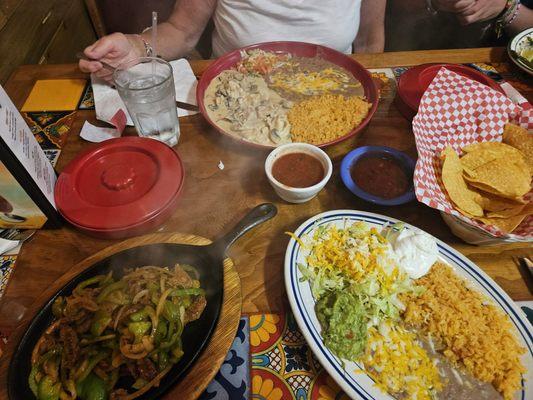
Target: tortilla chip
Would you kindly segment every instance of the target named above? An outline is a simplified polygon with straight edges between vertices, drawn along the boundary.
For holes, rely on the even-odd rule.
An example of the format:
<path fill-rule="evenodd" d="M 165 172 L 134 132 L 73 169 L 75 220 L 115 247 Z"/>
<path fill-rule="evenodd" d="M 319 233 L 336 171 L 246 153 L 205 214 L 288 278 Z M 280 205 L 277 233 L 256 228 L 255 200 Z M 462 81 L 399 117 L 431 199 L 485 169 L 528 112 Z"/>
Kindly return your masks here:
<path fill-rule="evenodd" d="M 473 170 L 466 171 L 464 178 L 473 185 L 477 186 L 473 183 L 480 183 L 493 189 L 491 193 L 495 192 L 504 196 L 513 198 L 520 197 L 529 192 L 531 185 L 531 177 L 528 166 L 523 159 L 510 160 L 506 158 L 497 158 Z"/>
<path fill-rule="evenodd" d="M 477 191 L 478 193 L 480 189 L 483 192 L 489 193 L 499 197 L 506 198 L 506 199 L 514 201 L 519 202 L 523 200 L 522 196 L 517 197 L 515 196 L 508 196 L 501 193 L 489 186 L 481 183 L 469 180 L 467 180 L 468 186 L 472 188 L 470 189 Z"/>
<path fill-rule="evenodd" d="M 493 212 L 488 212 L 486 216 L 489 218 L 508 218 L 518 216 L 520 215 L 527 216 L 532 214 L 533 207 L 531 207 L 531 204 L 527 204 L 523 205 L 517 205 L 517 206 L 502 210 Z"/>
<path fill-rule="evenodd" d="M 480 194 L 479 203 L 482 208 L 486 211 L 492 212 L 496 212 L 523 205 L 528 203 L 522 198 L 513 198 L 511 199 L 498 196 L 498 195 L 483 191 L 476 188 L 475 190 Z"/>
<path fill-rule="evenodd" d="M 476 192 L 468 188 L 463 176 L 463 169 L 459 157 L 452 147 L 448 146 L 443 152 L 444 161 L 442 169 L 442 178 L 444 186 L 451 200 L 460 210 L 470 215 L 478 217 L 483 216 L 483 210 L 476 200 L 480 196 Z"/>
<path fill-rule="evenodd" d="M 488 225 L 495 226 L 505 233 L 510 233 L 516 229 L 522 222 L 526 216 L 522 215 L 512 217 L 508 218 L 478 218 L 479 220 Z"/>
<path fill-rule="evenodd" d="M 528 133 L 526 129 L 514 124 L 506 124 L 504 129 L 503 138 L 503 142 L 519 150 L 523 153 L 530 170 L 531 174 L 533 174 L 533 134 Z"/>
<path fill-rule="evenodd" d="M 484 142 L 467 146 L 462 150 L 467 153 L 461 158 L 461 162 L 465 171 L 474 170 L 487 163 L 499 158 L 504 158 L 509 161 L 514 162 L 515 160 L 526 165 L 523 154 L 515 148 L 498 142 Z M 524 167 L 529 170 L 528 166 Z"/>

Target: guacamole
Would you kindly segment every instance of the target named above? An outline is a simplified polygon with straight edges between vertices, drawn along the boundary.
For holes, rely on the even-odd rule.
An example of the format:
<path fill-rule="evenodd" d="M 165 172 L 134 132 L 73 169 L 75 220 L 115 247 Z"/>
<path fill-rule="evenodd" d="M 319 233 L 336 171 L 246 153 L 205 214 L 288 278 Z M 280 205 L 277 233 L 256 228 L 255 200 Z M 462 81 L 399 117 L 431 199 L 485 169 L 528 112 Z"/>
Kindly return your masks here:
<path fill-rule="evenodd" d="M 365 350 L 367 339 L 367 328 L 365 320 L 365 309 L 358 297 L 347 291 L 342 291 L 338 290 L 326 294 L 316 303 L 315 310 L 322 328 L 322 334 L 325 345 L 339 357 L 352 361 L 356 361 Z"/>

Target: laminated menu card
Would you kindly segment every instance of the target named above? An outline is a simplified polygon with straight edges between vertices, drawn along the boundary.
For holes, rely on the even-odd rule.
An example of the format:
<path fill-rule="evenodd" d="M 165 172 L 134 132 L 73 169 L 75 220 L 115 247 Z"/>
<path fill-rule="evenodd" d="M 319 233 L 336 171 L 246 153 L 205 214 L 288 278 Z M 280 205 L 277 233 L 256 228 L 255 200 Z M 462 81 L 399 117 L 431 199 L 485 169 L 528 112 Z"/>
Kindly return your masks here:
<path fill-rule="evenodd" d="M 0 228 L 8 228 L 37 229 L 43 227 L 55 228 L 60 226 L 62 220 L 56 209 L 54 198 L 54 188 L 57 177 L 52 165 L 41 148 L 27 124 L 3 88 L 0 85 Z"/>

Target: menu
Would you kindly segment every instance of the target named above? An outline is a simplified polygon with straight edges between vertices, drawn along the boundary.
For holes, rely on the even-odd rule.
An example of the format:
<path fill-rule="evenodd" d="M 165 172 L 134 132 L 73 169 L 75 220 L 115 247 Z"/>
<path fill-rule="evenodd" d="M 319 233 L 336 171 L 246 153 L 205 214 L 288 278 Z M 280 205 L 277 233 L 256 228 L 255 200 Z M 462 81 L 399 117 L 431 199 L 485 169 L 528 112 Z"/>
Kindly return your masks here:
<path fill-rule="evenodd" d="M 0 177 L 1 198 L 8 205 L 0 210 L 0 227 L 40 228 L 46 220 L 50 226 L 57 225 L 60 221 L 56 208 L 54 198 L 54 188 L 57 176 L 52 166 L 27 124 L 1 85 L 0 87 L 0 156 L 1 160 Z"/>

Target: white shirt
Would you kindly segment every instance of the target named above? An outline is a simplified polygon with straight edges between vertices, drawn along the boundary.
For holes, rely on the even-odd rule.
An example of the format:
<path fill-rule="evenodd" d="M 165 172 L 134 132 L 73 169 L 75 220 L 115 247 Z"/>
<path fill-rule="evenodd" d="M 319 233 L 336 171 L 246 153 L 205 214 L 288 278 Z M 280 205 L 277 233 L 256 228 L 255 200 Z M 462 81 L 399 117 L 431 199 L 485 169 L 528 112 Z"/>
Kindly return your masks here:
<path fill-rule="evenodd" d="M 352 44 L 357 34 L 359 26 L 361 0 L 219 0 L 213 17 L 215 27 L 212 38 L 213 48 L 213 56 L 218 57 L 229 51 L 248 45 L 261 42 L 284 40 L 289 41 L 301 41 L 324 45 L 345 53 L 352 53 Z"/>

